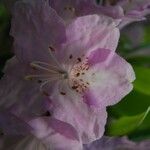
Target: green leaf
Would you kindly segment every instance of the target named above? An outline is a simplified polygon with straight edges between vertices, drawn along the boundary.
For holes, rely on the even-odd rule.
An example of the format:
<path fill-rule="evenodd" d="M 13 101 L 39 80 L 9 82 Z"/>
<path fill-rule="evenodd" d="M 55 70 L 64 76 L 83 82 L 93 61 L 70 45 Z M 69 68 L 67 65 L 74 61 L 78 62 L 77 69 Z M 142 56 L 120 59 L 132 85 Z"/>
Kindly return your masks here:
<path fill-rule="evenodd" d="M 150 107 L 149 106 L 147 110 L 146 111 L 146 112 L 133 116 L 125 116 L 120 118 L 120 119 L 110 122 L 107 129 L 107 135 L 114 136 L 119 136 L 126 135 L 132 132 L 140 126 L 141 126 L 141 125 L 149 113 L 150 109 Z"/>
<path fill-rule="evenodd" d="M 149 34 L 150 32 L 150 28 L 149 24 L 145 26 L 144 31 L 144 43 L 150 43 L 150 38 Z"/>
<path fill-rule="evenodd" d="M 139 67 L 134 67 L 134 68 L 136 75 L 136 79 L 134 83 L 134 87 L 136 90 L 141 92 L 147 95 L 150 95 L 150 70 L 149 68 Z"/>
<path fill-rule="evenodd" d="M 150 56 L 134 56 L 136 57 L 131 57 L 126 60 L 131 63 L 133 65 L 137 65 L 142 66 L 150 64 Z"/>
<path fill-rule="evenodd" d="M 130 53 L 132 48 L 132 44 L 128 37 L 124 34 L 121 34 L 118 45 L 117 51 L 121 56 L 125 56 L 129 53 Z"/>
<path fill-rule="evenodd" d="M 145 111 L 148 107 L 149 105 L 150 107 L 150 96 L 144 94 L 138 91 L 134 90 L 130 93 L 122 100 L 117 104 L 113 106 L 109 107 L 108 112 L 109 112 L 109 116 L 112 118 L 119 118 L 123 116 L 131 116 L 139 114 Z"/>

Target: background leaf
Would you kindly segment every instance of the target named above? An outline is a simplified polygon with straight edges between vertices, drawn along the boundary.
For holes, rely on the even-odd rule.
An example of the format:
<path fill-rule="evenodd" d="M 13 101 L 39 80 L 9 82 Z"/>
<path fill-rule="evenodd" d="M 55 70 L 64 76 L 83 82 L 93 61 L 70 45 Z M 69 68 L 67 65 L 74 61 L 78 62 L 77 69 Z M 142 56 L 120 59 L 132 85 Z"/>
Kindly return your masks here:
<path fill-rule="evenodd" d="M 143 113 L 138 115 L 132 116 L 126 116 L 122 117 L 119 119 L 114 121 L 114 120 L 110 122 L 110 126 L 109 124 L 107 131 L 108 132 L 107 134 L 111 136 L 118 136 L 125 135 L 132 132 L 140 126 L 143 122 L 147 116 L 150 110 L 150 106 L 146 111 L 146 112 Z"/>
<path fill-rule="evenodd" d="M 150 95 L 150 68 L 138 67 L 134 67 L 135 72 L 136 74 L 136 78 L 137 78 L 134 83 L 134 87 L 136 90 L 148 95 Z"/>

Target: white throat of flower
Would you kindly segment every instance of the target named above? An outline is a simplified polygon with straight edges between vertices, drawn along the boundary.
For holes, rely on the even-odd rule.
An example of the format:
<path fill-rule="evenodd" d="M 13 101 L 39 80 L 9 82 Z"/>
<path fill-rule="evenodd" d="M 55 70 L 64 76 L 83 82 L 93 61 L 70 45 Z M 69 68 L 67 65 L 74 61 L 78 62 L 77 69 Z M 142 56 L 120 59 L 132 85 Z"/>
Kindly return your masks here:
<path fill-rule="evenodd" d="M 80 58 L 79 57 L 75 59 L 73 56 L 74 55 L 70 55 L 68 59 L 71 59 L 69 60 L 75 63 L 67 64 L 69 69 L 69 65 L 72 65 L 71 69 L 65 70 L 62 65 L 58 62 L 56 58 L 53 54 L 54 49 L 51 46 L 49 49 L 49 52 L 51 60 L 53 60 L 53 65 L 45 62 L 38 61 L 34 61 L 29 65 L 35 70 L 35 74 L 28 75 L 24 78 L 28 80 L 32 80 L 36 79 L 37 82 L 40 83 L 40 91 L 45 93 L 43 88 L 47 85 L 54 81 L 58 81 L 62 80 L 63 81 L 68 81 L 66 82 L 70 88 L 78 93 L 82 93 L 83 92 L 87 89 L 90 84 L 88 80 L 88 74 L 89 66 L 86 59 L 83 60 Z M 59 92 L 63 95 L 65 95 L 64 92 Z M 74 60 L 72 60 L 73 58 L 74 58 Z"/>

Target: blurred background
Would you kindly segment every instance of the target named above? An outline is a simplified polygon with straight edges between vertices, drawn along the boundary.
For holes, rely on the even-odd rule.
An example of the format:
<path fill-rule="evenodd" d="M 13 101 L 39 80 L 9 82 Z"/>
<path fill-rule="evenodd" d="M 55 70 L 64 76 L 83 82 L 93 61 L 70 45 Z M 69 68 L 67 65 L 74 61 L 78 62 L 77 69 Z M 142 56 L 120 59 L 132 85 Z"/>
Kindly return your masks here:
<path fill-rule="evenodd" d="M 131 63 L 134 68 L 136 75 L 136 80 L 134 83 L 134 90 L 119 103 L 112 107 L 108 108 L 109 116 L 107 125 L 105 135 L 114 136 L 124 136 L 124 135 L 128 136 L 131 140 L 138 141 L 146 139 L 150 139 L 150 81 L 150 16 L 147 16 L 147 20 L 141 22 L 133 23 L 125 27 L 121 32 L 121 36 L 117 50 L 117 53 L 123 57 L 129 62 Z M 10 22 L 11 16 L 9 12 L 5 7 L 3 3 L 0 0 L 0 79 L 3 75 L 2 70 L 7 60 L 13 56 L 12 49 L 13 38 L 9 36 L 10 26 Z"/>

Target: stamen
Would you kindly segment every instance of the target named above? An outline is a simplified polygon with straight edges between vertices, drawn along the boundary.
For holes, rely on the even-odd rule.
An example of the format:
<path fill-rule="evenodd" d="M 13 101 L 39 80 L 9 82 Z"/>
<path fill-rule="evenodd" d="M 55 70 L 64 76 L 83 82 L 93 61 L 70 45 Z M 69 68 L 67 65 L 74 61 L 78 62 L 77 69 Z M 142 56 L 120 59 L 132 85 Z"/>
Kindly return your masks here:
<path fill-rule="evenodd" d="M 51 57 L 56 64 L 60 69 L 61 71 L 62 69 L 62 67 L 61 67 L 59 62 L 57 60 L 52 53 L 51 47 L 49 47 L 49 53 Z"/>
<path fill-rule="evenodd" d="M 43 87 L 48 84 L 48 83 L 59 79 L 57 78 L 50 78 L 48 79 L 41 84 L 40 87 L 40 91 L 43 92 Z"/>
<path fill-rule="evenodd" d="M 58 70 L 57 66 L 48 64 L 48 63 L 43 62 L 39 61 L 34 61 L 31 63 L 38 64 L 45 65 L 51 68 L 53 68 L 57 70 Z"/>
<path fill-rule="evenodd" d="M 27 75 L 26 77 L 25 75 L 25 80 L 32 80 L 34 78 L 43 78 L 50 77 L 50 75 Z"/>
<path fill-rule="evenodd" d="M 35 63 L 31 63 L 30 65 L 35 68 L 39 69 L 50 72 L 51 73 L 57 73 L 59 71 L 51 70 L 49 69 L 40 65 Z"/>
<path fill-rule="evenodd" d="M 33 67 L 35 70 L 34 74 L 29 75 L 25 76 L 25 79 L 28 80 L 33 80 L 35 78 L 38 83 L 40 83 L 40 89 L 39 89 L 42 93 L 43 91 L 44 86 L 48 85 L 47 84 L 56 80 L 61 80 L 68 79 L 68 73 L 62 68 L 60 63 L 58 62 L 56 58 L 53 54 L 52 51 L 55 50 L 53 47 L 49 47 L 49 50 L 50 58 L 53 62 L 53 64 L 50 64 L 45 62 L 37 61 L 32 61 L 34 62 L 30 63 L 31 67 Z M 41 74 L 38 74 L 39 73 Z"/>

